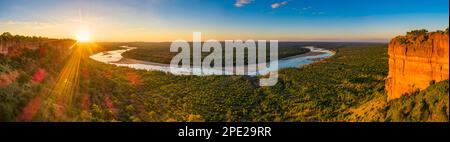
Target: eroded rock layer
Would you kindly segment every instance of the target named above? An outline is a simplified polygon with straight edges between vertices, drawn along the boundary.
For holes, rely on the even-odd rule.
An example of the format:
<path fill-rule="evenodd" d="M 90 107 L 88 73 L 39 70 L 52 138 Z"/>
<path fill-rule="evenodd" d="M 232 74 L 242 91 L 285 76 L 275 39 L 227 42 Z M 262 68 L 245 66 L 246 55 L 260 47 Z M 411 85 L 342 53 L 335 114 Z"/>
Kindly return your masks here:
<path fill-rule="evenodd" d="M 430 82 L 436 82 L 450 78 L 449 77 L 449 37 L 448 32 L 432 32 L 434 33 L 414 34 L 403 36 L 399 36 L 391 40 L 388 50 L 389 58 L 389 71 L 386 83 L 386 87 L 388 94 L 388 99 L 393 99 L 398 98 L 402 95 L 418 90 L 424 89 L 429 86 Z"/>

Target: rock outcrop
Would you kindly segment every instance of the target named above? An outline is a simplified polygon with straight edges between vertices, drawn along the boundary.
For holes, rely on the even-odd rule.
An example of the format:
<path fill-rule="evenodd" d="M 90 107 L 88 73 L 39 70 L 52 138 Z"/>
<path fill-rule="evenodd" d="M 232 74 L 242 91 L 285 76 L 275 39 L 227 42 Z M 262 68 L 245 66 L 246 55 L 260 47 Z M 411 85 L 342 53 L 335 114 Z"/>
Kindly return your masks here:
<path fill-rule="evenodd" d="M 416 33 L 409 33 L 405 36 L 399 36 L 391 40 L 388 50 L 389 60 L 389 71 L 386 83 L 386 87 L 388 94 L 388 100 L 398 98 L 402 95 L 415 91 L 419 89 L 422 90 L 429 86 L 430 82 L 438 82 L 449 78 L 449 37 L 448 32 Z"/>

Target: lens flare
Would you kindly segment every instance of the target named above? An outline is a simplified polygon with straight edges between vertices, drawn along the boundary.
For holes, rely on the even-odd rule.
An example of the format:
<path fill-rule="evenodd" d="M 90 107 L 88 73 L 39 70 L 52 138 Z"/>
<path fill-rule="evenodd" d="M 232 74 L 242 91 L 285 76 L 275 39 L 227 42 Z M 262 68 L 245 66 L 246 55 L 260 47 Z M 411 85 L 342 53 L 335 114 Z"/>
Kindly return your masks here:
<path fill-rule="evenodd" d="M 92 54 L 93 50 L 97 48 L 96 44 L 91 42 L 85 43 L 78 42 L 68 48 L 71 52 L 70 56 L 54 81 L 51 82 L 52 88 L 47 90 L 43 90 L 30 102 L 23 108 L 22 113 L 18 116 L 17 121 L 32 121 L 36 120 L 63 121 L 76 121 L 80 119 L 78 115 L 75 110 L 78 104 L 73 104 L 73 100 L 82 96 L 79 89 L 80 75 L 80 67 L 82 60 L 87 59 L 90 54 Z M 38 70 L 37 76 L 36 74 L 36 79 L 40 79 L 41 71 Z M 84 106 L 85 110 L 89 108 L 88 106 Z"/>
<path fill-rule="evenodd" d="M 80 31 L 76 33 L 76 37 L 78 42 L 90 42 L 91 40 L 91 35 L 89 31 Z"/>

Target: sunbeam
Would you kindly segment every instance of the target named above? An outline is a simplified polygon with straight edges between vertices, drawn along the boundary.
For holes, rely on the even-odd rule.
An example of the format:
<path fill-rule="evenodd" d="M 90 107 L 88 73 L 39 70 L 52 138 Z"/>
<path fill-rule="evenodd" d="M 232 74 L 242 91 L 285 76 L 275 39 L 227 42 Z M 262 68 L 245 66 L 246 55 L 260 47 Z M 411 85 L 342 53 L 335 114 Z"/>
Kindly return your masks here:
<path fill-rule="evenodd" d="M 76 114 L 70 112 L 75 109 L 75 104 L 72 104 L 73 99 L 79 94 L 80 64 L 82 59 L 92 53 L 92 49 L 96 47 L 95 43 L 82 43 L 78 42 L 69 47 L 72 51 L 71 55 L 68 59 L 66 63 L 60 71 L 56 80 L 51 90 L 47 90 L 43 91 L 32 100 L 36 101 L 30 101 L 19 116 L 17 121 L 32 121 L 37 115 L 45 119 L 56 121 L 76 120 Z"/>

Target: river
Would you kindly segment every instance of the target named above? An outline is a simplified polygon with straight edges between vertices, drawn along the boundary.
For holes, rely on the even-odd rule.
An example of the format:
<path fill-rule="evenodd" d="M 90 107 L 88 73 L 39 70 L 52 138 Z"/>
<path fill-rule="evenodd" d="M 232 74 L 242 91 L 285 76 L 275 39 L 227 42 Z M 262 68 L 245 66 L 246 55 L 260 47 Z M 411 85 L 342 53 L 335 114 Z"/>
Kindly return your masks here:
<path fill-rule="evenodd" d="M 136 47 L 121 46 L 127 49 L 107 51 L 101 52 L 90 56 L 91 59 L 101 62 L 118 66 L 127 67 L 135 69 L 148 70 L 153 70 L 166 72 L 170 72 L 176 75 L 188 75 L 192 73 L 192 68 L 173 68 L 168 64 L 164 64 L 139 60 L 124 58 L 121 54 L 127 51 L 135 49 Z M 303 48 L 307 48 L 311 50 L 311 52 L 299 55 L 289 57 L 278 60 L 278 68 L 267 68 L 258 72 L 254 71 L 248 71 L 248 75 L 252 75 L 265 74 L 275 71 L 279 69 L 292 67 L 299 68 L 305 65 L 310 64 L 314 62 L 335 55 L 332 51 L 311 46 L 306 46 Z M 205 74 L 217 73 L 219 70 L 209 69 L 204 69 L 201 71 Z M 236 67 L 236 70 L 244 70 L 246 67 Z"/>

